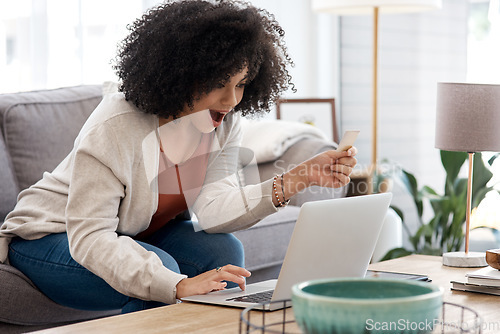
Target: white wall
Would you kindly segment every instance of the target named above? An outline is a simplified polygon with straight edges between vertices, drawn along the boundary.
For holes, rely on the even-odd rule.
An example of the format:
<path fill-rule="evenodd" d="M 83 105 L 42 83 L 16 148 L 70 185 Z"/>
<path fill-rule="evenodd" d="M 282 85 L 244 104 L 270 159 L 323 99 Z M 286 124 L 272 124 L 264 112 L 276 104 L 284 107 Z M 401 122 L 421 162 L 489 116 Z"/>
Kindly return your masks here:
<path fill-rule="evenodd" d="M 338 37 L 339 31 L 338 27 L 339 17 L 332 15 L 314 13 L 311 8 L 311 0 L 250 0 L 253 5 L 267 10 L 274 15 L 285 31 L 285 39 L 289 53 L 296 66 L 291 69 L 292 80 L 297 90 L 296 94 L 290 91 L 286 93 L 284 97 L 293 98 L 337 98 L 339 94 L 339 50 Z M 275 113 L 268 116 L 275 119 Z"/>
<path fill-rule="evenodd" d="M 421 186 L 428 185 L 441 193 L 444 182 L 444 175 L 439 158 L 439 152 L 434 146 L 435 106 L 437 81 L 464 81 L 466 77 L 467 61 L 467 21 L 468 9 L 467 0 L 444 0 L 442 10 L 413 14 L 381 15 L 379 19 L 379 83 L 378 160 L 389 159 L 415 175 Z M 358 160 L 361 165 L 367 166 L 371 158 L 372 23 L 372 17 L 360 16 L 344 16 L 340 22 L 340 48 L 341 52 L 340 67 L 341 82 L 340 109 L 343 128 L 358 128 L 362 131 L 356 144 L 359 150 Z M 413 207 L 409 197 L 396 188 L 393 204 L 404 209 L 407 214 L 411 214 Z"/>

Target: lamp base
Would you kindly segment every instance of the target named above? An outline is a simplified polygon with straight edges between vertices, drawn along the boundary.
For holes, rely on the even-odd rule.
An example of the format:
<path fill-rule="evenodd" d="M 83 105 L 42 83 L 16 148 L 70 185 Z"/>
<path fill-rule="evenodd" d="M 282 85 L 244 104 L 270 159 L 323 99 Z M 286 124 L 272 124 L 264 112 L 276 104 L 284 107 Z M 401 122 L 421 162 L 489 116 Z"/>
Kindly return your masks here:
<path fill-rule="evenodd" d="M 469 253 L 461 252 L 449 252 L 443 254 L 442 258 L 443 262 L 443 265 L 453 267 L 462 267 L 466 268 L 479 267 L 484 267 L 488 266 L 486 259 L 486 254 L 483 252 L 467 252 Z"/>

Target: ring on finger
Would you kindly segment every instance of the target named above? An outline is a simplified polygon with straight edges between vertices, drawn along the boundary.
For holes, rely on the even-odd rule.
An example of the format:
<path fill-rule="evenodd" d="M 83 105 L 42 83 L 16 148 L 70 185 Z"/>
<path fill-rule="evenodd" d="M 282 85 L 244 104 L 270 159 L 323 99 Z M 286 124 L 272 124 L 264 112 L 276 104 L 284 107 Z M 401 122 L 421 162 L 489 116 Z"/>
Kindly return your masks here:
<path fill-rule="evenodd" d="M 217 267 L 216 270 L 216 272 L 220 272 L 222 269 L 222 267 Z"/>

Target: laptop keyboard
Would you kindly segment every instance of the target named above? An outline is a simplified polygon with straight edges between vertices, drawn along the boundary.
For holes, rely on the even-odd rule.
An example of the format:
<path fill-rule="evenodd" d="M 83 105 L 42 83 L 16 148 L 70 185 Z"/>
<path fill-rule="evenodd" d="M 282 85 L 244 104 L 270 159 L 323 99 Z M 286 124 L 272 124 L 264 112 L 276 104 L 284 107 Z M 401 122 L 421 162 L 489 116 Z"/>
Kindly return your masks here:
<path fill-rule="evenodd" d="M 274 290 L 268 290 L 270 291 L 266 291 L 247 295 L 243 296 L 226 299 L 226 301 L 246 302 L 249 303 L 259 303 L 268 302 L 271 300 L 273 293 Z"/>

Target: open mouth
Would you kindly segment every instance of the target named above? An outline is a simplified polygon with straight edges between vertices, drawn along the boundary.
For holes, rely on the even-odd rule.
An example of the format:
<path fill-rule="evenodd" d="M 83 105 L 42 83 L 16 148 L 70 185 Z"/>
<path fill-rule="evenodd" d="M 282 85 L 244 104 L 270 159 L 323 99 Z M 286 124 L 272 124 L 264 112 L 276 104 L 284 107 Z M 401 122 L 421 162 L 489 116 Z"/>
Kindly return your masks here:
<path fill-rule="evenodd" d="M 218 127 L 216 126 L 220 125 L 223 119 L 226 114 L 226 112 L 218 112 L 220 111 L 210 109 L 210 114 L 215 126 Z"/>

